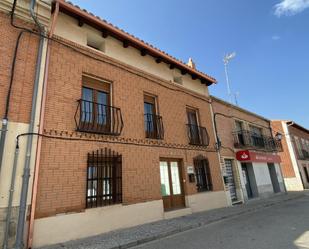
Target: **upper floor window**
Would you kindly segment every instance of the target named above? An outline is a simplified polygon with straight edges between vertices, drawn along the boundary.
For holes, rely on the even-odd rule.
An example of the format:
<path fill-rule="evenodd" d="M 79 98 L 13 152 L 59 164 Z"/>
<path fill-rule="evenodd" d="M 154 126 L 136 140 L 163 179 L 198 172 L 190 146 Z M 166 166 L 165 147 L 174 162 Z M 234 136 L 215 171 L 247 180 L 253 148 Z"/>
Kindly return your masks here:
<path fill-rule="evenodd" d="M 300 143 L 299 138 L 295 136 L 294 139 L 296 147 L 297 152 L 300 159 L 304 158 L 304 156 L 301 144 Z"/>
<path fill-rule="evenodd" d="M 178 84 L 183 84 L 183 78 L 180 76 L 174 76 L 173 79 L 174 82 Z"/>
<path fill-rule="evenodd" d="M 81 109 L 83 114 L 81 118 L 82 122 L 88 123 L 92 123 L 98 126 L 104 130 L 108 130 L 110 127 L 110 112 L 109 108 L 110 104 L 110 84 L 104 82 L 100 82 L 89 78 L 83 78 L 82 94 L 82 98 L 83 102 Z"/>
<path fill-rule="evenodd" d="M 237 143 L 242 146 L 245 145 L 245 137 L 243 125 L 243 122 L 238 120 L 235 120 L 236 133 L 237 139 Z"/>
<path fill-rule="evenodd" d="M 146 138 L 159 139 L 163 139 L 164 133 L 163 126 L 162 117 L 157 114 L 157 98 L 154 96 L 148 95 L 144 95 L 144 116 L 145 130 L 145 134 Z"/>
<path fill-rule="evenodd" d="M 123 123 L 120 109 L 116 107 L 111 107 L 111 96 L 110 91 L 111 87 L 110 83 L 102 81 L 87 77 L 83 77 L 81 97 L 79 101 L 78 109 L 75 116 L 75 120 L 77 125 L 77 130 L 82 131 L 100 133 L 114 135 L 119 135 L 123 127 Z"/>
<path fill-rule="evenodd" d="M 254 126 L 252 126 L 250 125 L 251 138 L 254 146 L 259 147 L 265 147 L 265 142 L 263 136 L 262 128 Z"/>
<path fill-rule="evenodd" d="M 187 125 L 189 139 L 189 143 L 193 145 L 197 145 L 208 146 L 209 142 L 209 137 L 207 131 L 205 127 L 199 126 L 199 123 L 198 110 L 194 109 L 188 107 L 186 111 L 187 113 L 188 124 Z"/>

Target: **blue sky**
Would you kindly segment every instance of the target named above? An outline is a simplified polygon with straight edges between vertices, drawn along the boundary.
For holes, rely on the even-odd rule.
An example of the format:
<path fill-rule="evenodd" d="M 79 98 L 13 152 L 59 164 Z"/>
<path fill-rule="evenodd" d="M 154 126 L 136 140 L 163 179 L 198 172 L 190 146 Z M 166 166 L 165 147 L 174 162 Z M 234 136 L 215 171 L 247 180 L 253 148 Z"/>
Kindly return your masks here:
<path fill-rule="evenodd" d="M 209 87 L 211 94 L 228 100 L 222 57 L 227 53 L 236 51 L 237 55 L 229 64 L 229 70 L 232 92 L 239 93 L 238 100 L 240 106 L 271 119 L 291 119 L 309 129 L 309 0 L 265 0 L 261 1 L 253 0 L 158 0 L 154 1 L 138 0 L 115 0 L 111 1 L 79 0 L 73 0 L 73 2 L 130 33 L 148 42 L 185 62 L 192 57 L 196 64 L 198 69 L 218 79 L 218 84 Z"/>

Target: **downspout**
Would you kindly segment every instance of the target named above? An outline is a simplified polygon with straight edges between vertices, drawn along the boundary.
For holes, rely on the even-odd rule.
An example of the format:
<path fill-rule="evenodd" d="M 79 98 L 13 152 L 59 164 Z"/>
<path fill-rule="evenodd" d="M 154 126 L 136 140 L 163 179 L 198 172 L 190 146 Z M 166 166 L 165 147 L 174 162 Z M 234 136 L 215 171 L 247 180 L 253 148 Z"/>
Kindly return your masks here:
<path fill-rule="evenodd" d="M 32 192 L 31 207 L 30 215 L 29 228 L 27 244 L 27 248 L 32 248 L 33 239 L 34 225 L 35 212 L 36 206 L 37 194 L 38 180 L 40 165 L 41 147 L 42 141 L 42 137 L 39 135 L 38 140 L 37 149 L 34 170 L 34 176 Z M 47 93 L 48 77 L 49 68 L 50 52 L 50 41 L 48 41 L 47 48 L 46 57 L 46 61 L 44 75 L 43 91 L 41 105 L 41 109 L 40 107 L 41 112 L 40 114 L 39 129 L 38 133 L 42 135 L 44 127 L 45 111 L 46 97 Z M 49 38 L 52 38 L 54 31 L 59 11 L 59 3 L 57 0 L 55 3 L 55 9 L 52 15 L 52 22 L 50 28 Z"/>
<path fill-rule="evenodd" d="M 24 244 L 23 242 L 24 234 L 25 221 L 27 202 L 28 189 L 29 185 L 30 171 L 30 162 L 32 151 L 33 136 L 29 136 L 27 140 L 26 155 L 24 167 L 24 171 L 22 179 L 22 185 L 20 199 L 20 203 L 18 219 L 17 227 L 15 249 L 22 249 Z M 42 57 L 45 38 L 44 37 L 44 28 L 39 22 L 35 14 L 34 9 L 36 4 L 36 0 L 31 0 L 30 7 L 30 13 L 32 18 L 36 24 L 39 29 L 40 36 L 36 67 L 35 72 L 35 78 L 32 99 L 31 113 L 29 127 L 28 132 L 33 134 L 35 127 L 35 117 L 37 104 L 37 100 L 41 70 Z"/>

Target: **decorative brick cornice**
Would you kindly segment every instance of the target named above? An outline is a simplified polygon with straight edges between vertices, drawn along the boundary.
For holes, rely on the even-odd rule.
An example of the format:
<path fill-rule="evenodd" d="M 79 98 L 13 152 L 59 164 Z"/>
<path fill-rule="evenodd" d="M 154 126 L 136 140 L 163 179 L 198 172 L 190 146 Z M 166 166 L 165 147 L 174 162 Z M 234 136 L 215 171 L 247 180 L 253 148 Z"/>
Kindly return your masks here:
<path fill-rule="evenodd" d="M 96 142 L 109 143 L 129 145 L 138 146 L 152 147 L 165 148 L 177 149 L 188 150 L 205 151 L 212 152 L 216 152 L 215 148 L 210 148 L 201 146 L 197 146 L 186 144 L 172 143 L 168 143 L 161 140 L 147 139 L 130 138 L 122 137 L 118 137 L 107 135 L 96 134 L 90 133 L 86 133 L 74 131 L 70 131 L 56 130 L 52 129 L 48 130 L 44 129 L 44 137 L 54 139 L 58 139 L 71 141 L 90 142 Z"/>

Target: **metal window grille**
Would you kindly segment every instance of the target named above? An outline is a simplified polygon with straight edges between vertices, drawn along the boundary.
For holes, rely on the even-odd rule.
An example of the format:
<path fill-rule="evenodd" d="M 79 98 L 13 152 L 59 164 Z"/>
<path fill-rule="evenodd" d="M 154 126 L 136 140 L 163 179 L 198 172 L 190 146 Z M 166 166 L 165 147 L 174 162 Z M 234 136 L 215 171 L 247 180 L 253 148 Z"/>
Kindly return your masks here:
<path fill-rule="evenodd" d="M 105 148 L 105 149 L 98 150 L 88 153 L 87 168 L 86 208 L 98 207 L 116 204 L 122 202 L 122 156 L 115 152 L 110 149 Z"/>
<path fill-rule="evenodd" d="M 213 189 L 209 164 L 208 159 L 207 159 L 203 157 L 199 157 L 194 159 L 194 164 L 197 182 L 196 187 L 197 185 L 197 191 L 199 192 L 208 191 L 212 191 Z"/>

